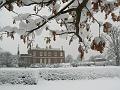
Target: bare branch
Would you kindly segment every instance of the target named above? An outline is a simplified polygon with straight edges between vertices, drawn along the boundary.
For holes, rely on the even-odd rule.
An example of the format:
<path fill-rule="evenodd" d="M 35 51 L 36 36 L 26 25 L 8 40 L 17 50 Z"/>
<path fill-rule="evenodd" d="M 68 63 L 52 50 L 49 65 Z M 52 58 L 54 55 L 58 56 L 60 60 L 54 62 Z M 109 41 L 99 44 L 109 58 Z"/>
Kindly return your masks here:
<path fill-rule="evenodd" d="M 79 35 L 79 26 L 81 15 L 82 10 L 86 5 L 89 0 L 82 0 L 84 1 L 80 4 L 79 5 L 76 10 L 76 21 L 75 25 L 76 29 L 76 35 L 79 39 L 79 42 L 82 42 L 81 38 L 82 39 Z"/>
<path fill-rule="evenodd" d="M 99 38 L 100 36 L 100 29 L 101 25 L 98 21 L 92 14 L 89 9 L 85 6 L 85 7 L 88 11 L 94 20 L 98 23 L 99 27 Z"/>
<path fill-rule="evenodd" d="M 64 7 L 56 14 L 48 18 L 46 22 L 45 20 L 42 25 L 39 26 L 34 29 L 29 31 L 28 35 L 34 31 L 40 28 L 46 24 L 47 22 L 61 14 L 64 10 L 74 2 L 74 0 L 72 0 Z"/>

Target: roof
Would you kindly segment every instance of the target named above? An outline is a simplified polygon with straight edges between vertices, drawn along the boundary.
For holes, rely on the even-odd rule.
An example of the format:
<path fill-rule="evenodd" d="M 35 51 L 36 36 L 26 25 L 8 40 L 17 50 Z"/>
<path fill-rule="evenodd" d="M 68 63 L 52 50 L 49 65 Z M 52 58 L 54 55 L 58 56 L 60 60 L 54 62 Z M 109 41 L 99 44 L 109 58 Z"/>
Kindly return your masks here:
<path fill-rule="evenodd" d="M 29 57 L 29 54 L 19 54 L 22 56 L 27 56 L 28 55 Z"/>
<path fill-rule="evenodd" d="M 33 57 L 31 55 L 27 54 L 20 54 L 21 57 Z"/>
<path fill-rule="evenodd" d="M 36 48 L 32 47 L 31 50 L 57 50 L 55 51 L 59 50 L 57 51 L 64 51 L 59 49 L 61 48 L 38 48 L 40 47 Z M 30 49 L 29 48 L 29 50 L 30 50 Z"/>

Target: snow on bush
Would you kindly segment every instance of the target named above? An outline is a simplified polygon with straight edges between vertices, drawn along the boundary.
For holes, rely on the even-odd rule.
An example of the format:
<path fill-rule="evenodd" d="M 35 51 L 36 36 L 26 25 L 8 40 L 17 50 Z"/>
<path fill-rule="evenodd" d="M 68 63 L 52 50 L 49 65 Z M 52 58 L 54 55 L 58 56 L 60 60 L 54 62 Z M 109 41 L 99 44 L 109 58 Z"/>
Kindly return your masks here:
<path fill-rule="evenodd" d="M 87 79 L 91 79 L 106 78 L 111 78 L 116 77 L 120 78 L 120 67 L 81 67 L 77 68 L 53 68 L 55 69 L 49 68 L 39 69 L 39 73 L 40 77 L 46 80 L 76 80 Z"/>
<path fill-rule="evenodd" d="M 120 78 L 120 67 L 109 66 L 105 67 L 101 67 L 97 66 L 98 67 L 85 67 L 69 68 L 19 68 L 21 69 L 17 68 L 15 69 L 9 68 L 11 69 L 6 68 L 0 69 L 0 84 L 20 84 L 27 85 L 25 84 L 30 85 L 36 85 L 39 79 L 40 80 L 49 80 L 47 81 L 52 80 L 83 80 L 87 79 L 87 80 L 91 79 L 90 80 L 101 78 L 113 78 L 115 77 Z"/>
<path fill-rule="evenodd" d="M 36 85 L 37 83 L 38 77 L 37 79 L 37 74 L 36 70 L 32 71 L 34 70 L 24 69 L 0 69 L 0 84 L 20 84 L 27 85 L 25 84 L 32 85 Z"/>

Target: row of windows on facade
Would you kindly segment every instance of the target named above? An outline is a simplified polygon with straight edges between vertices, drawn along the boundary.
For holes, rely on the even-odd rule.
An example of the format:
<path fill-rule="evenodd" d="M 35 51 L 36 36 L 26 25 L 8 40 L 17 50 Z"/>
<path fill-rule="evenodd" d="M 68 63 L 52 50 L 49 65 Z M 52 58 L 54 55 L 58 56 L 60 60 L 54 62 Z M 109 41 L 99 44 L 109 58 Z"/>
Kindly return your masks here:
<path fill-rule="evenodd" d="M 59 55 L 58 52 L 48 52 L 44 51 L 46 52 L 39 52 L 40 56 L 53 56 L 51 55 L 58 56 L 63 56 L 63 52 L 59 52 L 61 53 Z M 35 51 L 33 51 L 33 56 L 37 56 L 37 52 Z M 52 55 L 52 53 L 53 53 L 53 54 Z"/>
<path fill-rule="evenodd" d="M 38 63 L 42 64 L 42 63 L 46 64 L 57 63 L 63 63 L 64 62 L 63 59 L 33 59 L 33 62 L 31 62 L 29 59 L 29 61 L 26 59 L 27 60 L 23 59 L 25 60 L 21 60 L 21 63 Z"/>

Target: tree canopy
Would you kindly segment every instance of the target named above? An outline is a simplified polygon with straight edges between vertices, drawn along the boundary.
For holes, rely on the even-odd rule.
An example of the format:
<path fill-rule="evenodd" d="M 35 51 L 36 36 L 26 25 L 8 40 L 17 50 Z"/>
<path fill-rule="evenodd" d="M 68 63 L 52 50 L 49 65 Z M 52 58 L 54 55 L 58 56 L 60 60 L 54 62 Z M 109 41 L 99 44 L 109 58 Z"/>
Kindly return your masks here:
<path fill-rule="evenodd" d="M 63 35 L 69 35 L 71 39 L 70 38 L 69 44 L 77 37 L 79 41 L 80 46 L 78 49 L 78 51 L 82 54 L 80 54 L 82 59 L 84 55 L 84 51 L 87 51 L 87 46 L 85 42 L 91 42 L 91 45 L 90 44 L 91 49 L 99 51 L 101 53 L 103 52 L 105 45 L 105 40 L 101 35 L 101 30 L 102 28 L 103 32 L 108 33 L 111 31 L 112 24 L 111 24 L 108 19 L 110 16 L 110 19 L 114 22 L 118 22 L 119 24 L 120 18 L 120 0 L 0 0 L 0 9 L 5 8 L 9 11 L 15 13 L 16 13 L 16 15 L 13 19 L 13 24 L 19 23 L 19 27 L 15 27 L 7 26 L 3 28 L 1 28 L 1 32 L 0 36 L 1 38 L 3 34 L 7 34 L 7 36 L 12 38 L 13 40 L 14 38 L 14 33 L 16 33 L 16 32 L 21 34 L 20 37 L 25 43 L 27 42 L 29 47 L 31 45 L 32 41 L 35 37 L 35 33 L 40 33 L 45 29 L 51 32 L 51 37 L 46 37 L 46 43 L 50 43 L 51 39 L 52 38 L 55 42 L 57 34 L 58 35 L 60 36 Z M 19 7 L 26 7 L 24 6 L 30 7 L 28 6 L 33 6 L 34 13 L 20 13 L 14 12 L 15 4 Z M 98 37 L 93 37 L 95 38 L 91 41 L 91 24 L 96 22 L 97 23 L 99 27 L 98 32 L 99 30 L 99 34 Z M 56 28 L 56 30 L 51 30 L 49 24 L 51 20 L 55 20 L 56 22 L 61 28 Z M 105 17 L 103 21 L 105 22 L 98 21 L 94 16 L 94 15 L 99 12 L 103 13 Z M 41 13 L 39 13 L 43 8 L 47 8 L 49 10 L 50 14 L 51 15 L 41 15 Z"/>

